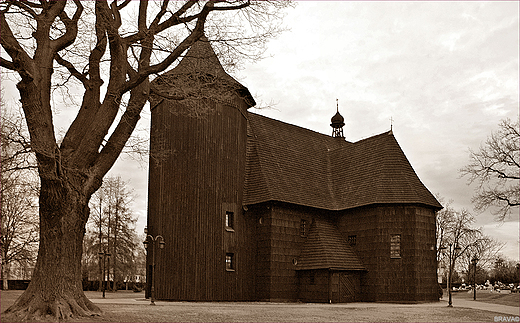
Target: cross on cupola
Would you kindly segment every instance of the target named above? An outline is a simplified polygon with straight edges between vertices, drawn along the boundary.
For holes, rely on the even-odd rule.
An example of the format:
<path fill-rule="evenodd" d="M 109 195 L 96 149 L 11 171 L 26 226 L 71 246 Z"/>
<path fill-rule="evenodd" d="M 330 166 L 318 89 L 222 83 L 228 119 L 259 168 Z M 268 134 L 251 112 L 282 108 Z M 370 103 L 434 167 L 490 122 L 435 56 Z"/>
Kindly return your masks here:
<path fill-rule="evenodd" d="M 337 103 L 337 111 L 335 115 L 331 118 L 331 127 L 333 128 L 332 133 L 332 137 L 345 139 L 343 138 L 345 138 L 343 133 L 344 119 L 339 112 L 339 106 L 338 99 L 336 99 Z"/>

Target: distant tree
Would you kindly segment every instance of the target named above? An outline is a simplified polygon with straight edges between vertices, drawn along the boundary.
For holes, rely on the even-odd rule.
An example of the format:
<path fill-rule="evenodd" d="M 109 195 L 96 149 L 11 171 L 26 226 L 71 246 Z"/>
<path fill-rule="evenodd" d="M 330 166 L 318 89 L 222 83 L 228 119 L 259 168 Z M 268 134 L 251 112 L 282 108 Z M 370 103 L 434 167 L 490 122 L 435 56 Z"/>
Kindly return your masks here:
<path fill-rule="evenodd" d="M 477 275 L 479 270 L 482 270 L 491 268 L 499 254 L 499 253 L 503 248 L 505 244 L 498 241 L 490 237 L 483 235 L 481 231 L 475 231 L 462 237 L 462 245 L 468 246 L 466 252 L 461 255 L 460 263 L 462 270 L 465 275 L 468 282 L 472 282 L 475 271 L 475 265 L 473 265 L 473 259 L 477 259 Z M 478 277 L 482 279 L 482 275 Z"/>
<path fill-rule="evenodd" d="M 503 120 L 499 125 L 499 129 L 491 134 L 477 152 L 470 150 L 470 163 L 460 170 L 461 174 L 469 177 L 469 183 L 477 183 L 476 193 L 472 200 L 475 206 L 476 210 L 481 211 L 491 208 L 493 213 L 498 221 L 504 221 L 510 214 L 513 208 L 517 210 L 520 204 L 519 200 L 520 190 L 520 136 L 519 121 L 517 117 L 516 122 L 509 119 Z"/>
<path fill-rule="evenodd" d="M 481 230 L 471 226 L 475 220 L 473 216 L 466 210 L 457 211 L 450 206 L 450 202 L 444 206 L 446 207 L 437 213 L 436 221 L 436 236 L 437 256 L 438 266 L 445 269 L 444 272 L 445 274 L 449 268 L 455 269 L 458 259 L 469 252 L 468 250 L 475 244 L 481 234 Z M 450 260 L 449 255 L 451 245 L 452 256 Z M 458 251 L 455 251 L 456 246 L 460 248 Z"/>
<path fill-rule="evenodd" d="M 509 260 L 502 256 L 498 256 L 494 262 L 494 266 L 490 274 L 489 279 L 491 283 L 500 282 L 505 284 L 509 284 L 511 283 L 516 284 L 520 284 L 519 275 L 520 268 L 520 264 L 515 261 Z"/>
<path fill-rule="evenodd" d="M 447 243 L 451 231 L 452 225 L 455 220 L 455 210 L 451 206 L 452 201 L 445 202 L 443 197 L 442 197 L 437 194 L 436 197 L 444 207 L 444 208 L 437 212 L 436 217 L 436 258 L 439 263 L 441 262 L 444 254 L 443 248 Z"/>
<path fill-rule="evenodd" d="M 96 192 L 91 200 L 90 206 L 92 214 L 87 225 L 88 230 L 86 240 L 90 243 L 85 245 L 86 257 L 86 263 L 91 263 L 100 252 L 106 252 L 111 255 L 107 261 L 107 270 L 111 275 L 113 283 L 109 289 L 117 289 L 117 283 L 121 283 L 126 276 L 135 275 L 133 272 L 135 257 L 139 244 L 135 230 L 135 224 L 137 219 L 132 212 L 131 205 L 134 197 L 126 182 L 119 177 L 111 177 L 106 178 L 101 188 Z M 90 272 L 91 276 L 99 277 L 100 280 L 101 263 L 99 258 L 97 259 L 98 267 L 94 272 Z M 89 269 L 94 269 L 91 265 Z"/>
<path fill-rule="evenodd" d="M 219 46 L 231 66 L 246 53 L 251 53 L 256 59 L 260 56 L 268 40 L 280 32 L 281 10 L 291 3 L 286 1 L 213 0 L 205 1 L 105 1 L 8 0 L 0 2 L 0 42 L 2 47 L 0 66 L 15 73 L 19 93 L 31 141 L 31 148 L 36 156 L 41 187 L 39 198 L 40 240 L 37 263 L 29 287 L 5 313 L 28 318 L 51 315 L 58 319 L 99 314 L 101 309 L 86 298 L 81 287 L 81 264 L 85 226 L 89 217 L 89 202 L 92 195 L 101 186 L 103 179 L 120 155 L 136 126 L 150 93 L 150 80 L 176 63 L 189 48 L 204 35 Z M 61 141 L 55 135 L 53 94 L 59 94 L 67 91 L 82 102 L 72 102 L 77 114 Z"/>
<path fill-rule="evenodd" d="M 0 181 L 1 187 L 0 199 L 1 211 L 1 233 L 0 237 L 3 289 L 8 289 L 8 281 L 11 269 L 15 266 L 22 268 L 30 269 L 34 266 L 39 238 L 38 230 L 37 201 L 37 177 L 34 172 L 35 166 L 34 156 L 30 153 L 30 146 L 28 142 L 26 128 L 21 117 L 15 110 L 5 109 L 2 101 L 1 114 L 1 177 Z"/>

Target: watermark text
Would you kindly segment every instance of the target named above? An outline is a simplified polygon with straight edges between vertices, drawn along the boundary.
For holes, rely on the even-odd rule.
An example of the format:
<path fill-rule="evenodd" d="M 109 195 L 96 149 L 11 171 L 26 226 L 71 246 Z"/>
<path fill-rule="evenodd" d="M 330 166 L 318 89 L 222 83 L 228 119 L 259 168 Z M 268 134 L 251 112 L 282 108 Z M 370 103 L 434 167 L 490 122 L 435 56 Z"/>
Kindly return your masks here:
<path fill-rule="evenodd" d="M 494 322 L 520 322 L 520 317 L 518 316 L 495 316 L 494 318 Z"/>

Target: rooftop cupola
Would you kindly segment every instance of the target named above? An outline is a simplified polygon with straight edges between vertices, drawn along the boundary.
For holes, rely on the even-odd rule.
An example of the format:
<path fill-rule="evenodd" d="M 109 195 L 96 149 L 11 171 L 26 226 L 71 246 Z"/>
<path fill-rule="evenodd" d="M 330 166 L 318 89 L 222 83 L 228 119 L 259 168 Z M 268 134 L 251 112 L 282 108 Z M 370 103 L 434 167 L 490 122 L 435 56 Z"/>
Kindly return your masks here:
<path fill-rule="evenodd" d="M 337 111 L 335 115 L 331 118 L 331 122 L 330 126 L 333 128 L 332 133 L 332 137 L 345 139 L 343 138 L 345 138 L 343 133 L 344 119 L 340 113 L 339 112 L 339 107 L 338 100 L 336 100 L 337 102 Z"/>

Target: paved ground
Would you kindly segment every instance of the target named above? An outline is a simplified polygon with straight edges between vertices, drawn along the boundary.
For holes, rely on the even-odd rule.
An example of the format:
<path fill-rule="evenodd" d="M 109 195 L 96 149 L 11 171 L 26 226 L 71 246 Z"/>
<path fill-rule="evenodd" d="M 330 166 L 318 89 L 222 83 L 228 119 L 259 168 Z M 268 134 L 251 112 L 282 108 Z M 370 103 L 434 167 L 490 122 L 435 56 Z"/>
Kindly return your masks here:
<path fill-rule="evenodd" d="M 433 303 L 415 304 L 370 303 L 363 303 L 359 302 L 338 304 L 311 304 L 303 303 L 299 304 L 289 303 L 266 303 L 262 302 L 246 303 L 224 303 L 214 302 L 210 303 L 198 302 L 177 302 L 155 301 L 156 306 L 187 307 L 187 306 L 196 307 L 207 307 L 227 305 L 234 305 L 238 307 L 253 305 L 265 305 L 273 308 L 278 307 L 307 308 L 311 306 L 315 307 L 338 308 L 342 308 L 346 309 L 351 308 L 377 309 L 400 308 L 407 309 L 422 307 L 442 308 L 447 307 L 448 303 L 447 299 L 442 299 L 441 301 Z M 520 307 L 516 307 L 504 305 L 487 303 L 463 299 L 458 299 L 454 297 L 452 300 L 452 306 L 459 308 L 464 308 L 481 310 L 513 316 L 520 316 Z M 138 305 L 149 304 L 151 300 L 145 299 L 142 294 L 134 295 L 138 297 L 122 298 L 114 298 L 112 292 L 109 298 L 104 298 L 93 297 L 89 298 L 95 303 L 100 304 Z"/>
<path fill-rule="evenodd" d="M 475 309 L 501 313 L 504 314 L 518 317 L 519 315 L 520 307 L 516 307 L 498 304 L 492 304 L 488 303 L 462 299 L 453 299 L 453 306 L 458 307 Z M 440 304 L 441 303 L 446 307 L 448 303 L 447 300 L 441 300 Z"/>
<path fill-rule="evenodd" d="M 489 303 L 481 301 L 476 301 L 468 299 L 467 295 L 454 293 L 452 299 L 452 305 L 455 307 L 482 310 L 516 316 L 520 316 L 520 295 L 517 296 L 519 306 L 511 306 L 493 303 Z M 106 298 L 102 298 L 99 292 L 87 292 L 87 296 L 95 303 L 100 304 L 145 304 L 150 303 L 150 300 L 144 298 L 144 293 L 132 293 L 123 291 L 118 293 L 106 293 Z M 401 304 L 379 303 L 362 303 L 358 302 L 354 303 L 334 304 L 312 304 L 315 306 L 323 306 L 332 308 L 336 307 L 347 308 L 372 308 L 376 309 L 381 308 L 401 307 L 402 308 L 427 307 L 447 307 L 448 303 L 447 297 L 445 297 L 438 302 L 421 304 Z M 205 303 L 173 302 L 155 301 L 156 305 L 167 306 L 185 306 L 188 304 L 194 304 L 208 306 L 215 304 L 227 304 L 225 303 Z M 252 303 L 234 303 L 237 304 L 269 304 L 275 306 L 287 306 L 298 307 L 296 306 L 308 307 L 310 304 L 274 303 L 269 303 L 256 302 Z M 479 294 L 479 299 L 484 298 L 482 294 Z"/>
<path fill-rule="evenodd" d="M 149 300 L 144 299 L 144 294 L 122 291 L 115 293 L 107 293 L 105 299 L 101 298 L 101 292 L 86 292 L 87 296 L 103 310 L 105 314 L 99 317 L 86 318 L 75 320 L 75 322 L 496 322 L 501 321 L 518 322 L 519 307 L 485 303 L 461 298 L 463 295 L 454 296 L 452 308 L 447 307 L 447 299 L 435 303 L 413 304 L 364 303 L 330 304 L 282 303 L 246 302 L 169 302 L 157 301 L 155 306 L 150 306 Z M 4 311 L 16 298 L 20 291 L 1 292 L 1 307 Z M 1 322 L 10 322 L 1 317 Z"/>

